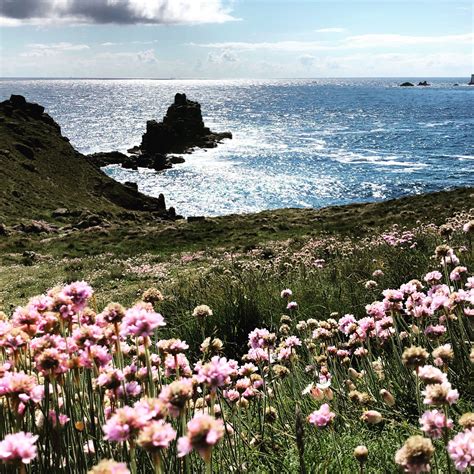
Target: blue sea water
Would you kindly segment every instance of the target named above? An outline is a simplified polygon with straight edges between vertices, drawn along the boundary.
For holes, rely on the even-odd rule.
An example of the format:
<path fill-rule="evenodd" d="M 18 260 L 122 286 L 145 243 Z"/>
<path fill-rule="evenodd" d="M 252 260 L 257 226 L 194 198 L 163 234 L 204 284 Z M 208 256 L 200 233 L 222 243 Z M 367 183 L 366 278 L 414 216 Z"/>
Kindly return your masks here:
<path fill-rule="evenodd" d="M 28 100 L 41 103 L 60 125 L 75 147 L 84 153 L 115 150 L 123 151 L 140 143 L 147 119 L 161 119 L 177 92 L 185 92 L 189 99 L 200 101 L 206 125 L 215 131 L 232 131 L 234 138 L 211 150 L 200 150 L 185 157 L 187 162 L 164 172 L 124 170 L 116 166 L 106 168 L 106 173 L 120 181 L 135 181 L 142 192 L 152 195 L 165 194 L 168 205 L 173 205 L 183 215 L 219 215 L 285 207 L 315 207 L 385 199 L 466 185 L 474 186 L 474 87 L 466 86 L 467 78 L 428 79 L 432 87 L 399 88 L 400 79 L 233 80 L 65 80 L 0 80 L 0 97 L 6 98 L 12 93 L 24 94 Z"/>

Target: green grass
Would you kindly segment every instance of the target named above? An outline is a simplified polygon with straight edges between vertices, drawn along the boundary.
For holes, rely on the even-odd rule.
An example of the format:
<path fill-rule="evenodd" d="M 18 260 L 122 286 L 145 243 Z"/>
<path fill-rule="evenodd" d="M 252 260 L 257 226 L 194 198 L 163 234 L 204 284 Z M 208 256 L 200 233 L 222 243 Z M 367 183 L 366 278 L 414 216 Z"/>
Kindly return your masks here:
<path fill-rule="evenodd" d="M 159 287 L 165 298 L 156 309 L 166 317 L 167 327 L 160 330 L 159 338 L 178 337 L 190 343 L 189 357 L 193 362 L 200 356 L 199 347 L 204 335 L 222 339 L 226 356 L 238 358 L 247 351 L 247 334 L 256 327 L 265 327 L 279 333 L 281 314 L 288 314 L 279 291 L 290 287 L 300 308 L 291 315 L 290 334 L 298 333 L 295 327 L 298 321 L 312 318 L 323 321 L 333 313 L 355 315 L 358 319 L 365 316 L 365 305 L 381 298 L 382 289 L 394 288 L 439 267 L 432 255 L 436 246 L 447 240 L 431 222 L 439 225 L 449 220 L 454 229 L 449 241 L 465 266 L 473 268 L 474 256 L 471 239 L 461 229 L 461 225 L 473 217 L 469 213 L 472 190 L 467 189 L 383 203 L 318 210 L 290 210 L 268 211 L 254 215 L 216 218 L 200 223 L 151 223 L 114 225 L 104 234 L 87 232 L 42 236 L 11 235 L 1 238 L 0 307 L 9 315 L 17 305 L 25 305 L 28 298 L 57 285 L 83 279 L 89 282 L 96 291 L 92 306 L 100 311 L 111 300 L 128 307 L 134 304 L 148 287 Z M 369 377 L 356 383 L 359 390 L 371 393 L 375 399 L 369 408 L 380 410 L 386 420 L 380 425 L 370 426 L 360 420 L 362 407 L 349 400 L 344 381 L 349 377 L 345 363 L 329 362 L 335 397 L 330 403 L 337 415 L 333 428 L 318 430 L 303 420 L 306 470 L 311 473 L 357 472 L 358 465 L 351 453 L 357 445 L 364 444 L 370 449 L 366 473 L 397 473 L 394 455 L 408 437 L 419 432 L 414 376 L 402 366 L 397 350 L 389 347 L 376 347 L 372 358 L 381 357 L 385 367 L 385 379 L 378 380 L 373 370 L 352 359 L 350 364 L 358 370 L 365 369 Z M 291 365 L 289 378 L 271 381 L 274 395 L 254 402 L 240 421 L 224 403 L 224 411 L 238 430 L 243 422 L 242 436 L 233 447 L 224 439 L 213 455 L 213 472 L 228 472 L 231 465 L 239 472 L 299 472 L 300 464 L 296 440 L 296 404 L 304 418 L 321 404 L 300 393 L 315 378 L 305 371 L 306 366 L 320 362 L 306 347 Z M 429 350 L 446 341 L 464 349 L 448 371 L 449 380 L 462 396 L 460 402 L 452 407 L 450 416 L 456 421 L 462 413 L 473 409 L 472 368 L 467 359 L 471 344 L 461 337 L 455 326 L 438 342 L 412 336 L 408 342 L 398 342 L 401 350 L 410 343 L 421 344 Z M 75 472 L 85 472 L 87 462 L 74 446 L 99 434 L 87 431 L 79 436 L 72 427 L 67 427 L 62 449 L 77 457 Z M 381 232 L 393 230 L 392 223 L 412 230 L 416 246 L 389 246 L 380 239 Z M 131 462 L 121 446 L 100 441 L 89 466 L 105 456 Z M 214 314 L 201 326 L 192 315 L 193 308 L 200 304 L 209 304 Z M 277 409 L 278 419 L 274 424 L 266 424 L 262 435 L 262 412 L 269 403 Z M 441 441 L 436 441 L 437 451 L 433 472 L 446 473 L 447 469 Z M 377 395 L 381 388 L 388 388 L 398 401 L 395 407 L 387 408 Z M 138 456 L 139 472 L 152 472 L 150 458 L 140 449 Z M 179 472 L 174 447 L 166 458 L 168 472 Z M 194 453 L 190 459 L 194 472 L 204 472 L 204 464 Z M 379 287 L 370 290 L 365 289 L 365 282 L 375 279 Z M 326 260 L 322 269 L 313 265 L 317 259 Z M 48 472 L 44 458 L 37 472 Z M 382 268 L 384 275 L 374 278 L 371 273 Z M 71 407 L 70 418 L 75 419 L 80 415 Z M 84 400 L 97 396 L 86 393 Z M 54 472 L 62 472 L 56 464 Z M 325 351 L 318 348 L 317 356 Z"/>

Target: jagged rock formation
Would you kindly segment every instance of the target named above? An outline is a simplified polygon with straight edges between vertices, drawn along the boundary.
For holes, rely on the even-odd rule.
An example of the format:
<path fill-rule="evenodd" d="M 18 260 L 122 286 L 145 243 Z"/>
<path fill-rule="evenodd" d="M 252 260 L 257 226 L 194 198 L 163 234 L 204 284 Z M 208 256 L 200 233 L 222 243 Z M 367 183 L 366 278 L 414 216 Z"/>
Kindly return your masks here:
<path fill-rule="evenodd" d="M 420 81 L 418 84 L 418 86 L 422 86 L 427 87 L 425 86 L 430 86 L 430 85 L 426 80 L 424 81 Z"/>
<path fill-rule="evenodd" d="M 469 81 L 468 85 L 474 85 L 474 74 L 472 74 L 471 76 L 470 83 Z"/>
<path fill-rule="evenodd" d="M 99 215 L 104 220 L 123 214 L 135 219 L 140 215 L 166 219 L 175 215 L 174 210 L 166 211 L 164 197 L 157 199 L 143 195 L 135 189 L 122 185 L 104 174 L 83 155 L 74 149 L 67 138 L 62 136 L 60 126 L 46 113 L 41 105 L 28 103 L 24 97 L 13 94 L 10 99 L 0 103 L 0 179 L 2 183 L 0 190 L 0 223 L 19 225 L 24 220 L 32 219 L 37 221 L 28 227 L 25 223 L 24 230 L 34 232 L 48 230 L 45 226 L 38 225 L 37 222 L 68 218 L 70 223 L 74 223 L 74 219 L 83 221 L 91 215 Z"/>
<path fill-rule="evenodd" d="M 210 148 L 214 148 L 223 138 L 232 138 L 231 132 L 217 133 L 211 132 L 209 128 L 205 126 L 202 117 L 201 108 L 198 102 L 188 100 L 185 94 L 177 93 L 175 97 L 174 103 L 168 108 L 167 113 L 162 122 L 157 122 L 153 120 L 147 122 L 147 129 L 142 138 L 142 142 L 139 148 L 143 154 L 153 154 L 184 153 L 193 147 Z"/>
<path fill-rule="evenodd" d="M 202 116 L 201 107 L 198 102 L 188 100 L 185 94 L 177 93 L 175 97 L 174 103 L 169 107 L 163 121 L 149 120 L 146 125 L 146 131 L 143 135 L 141 144 L 128 150 L 132 157 L 117 152 L 101 153 L 89 155 L 90 160 L 98 166 L 105 166 L 109 164 L 119 164 L 125 168 L 137 169 L 139 167 L 145 167 L 157 170 L 171 168 L 173 164 L 185 162 L 183 158 L 174 156 L 168 157 L 168 153 L 189 153 L 194 147 L 205 148 L 214 148 L 225 138 L 232 139 L 231 132 L 216 133 L 205 127 Z"/>

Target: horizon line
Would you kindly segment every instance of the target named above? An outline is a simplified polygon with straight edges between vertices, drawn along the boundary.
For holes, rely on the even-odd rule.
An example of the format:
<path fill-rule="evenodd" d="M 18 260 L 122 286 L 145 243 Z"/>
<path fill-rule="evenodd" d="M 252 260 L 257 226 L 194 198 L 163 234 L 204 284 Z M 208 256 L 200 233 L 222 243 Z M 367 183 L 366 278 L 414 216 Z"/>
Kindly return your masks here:
<path fill-rule="evenodd" d="M 160 81 L 183 80 L 208 80 L 212 81 L 229 80 L 300 80 L 323 79 L 422 79 L 426 78 L 431 79 L 454 79 L 471 78 L 471 74 L 464 76 L 382 76 L 319 76 L 297 77 L 240 77 L 216 78 L 194 77 L 153 77 L 101 76 L 0 76 L 0 80 L 25 79 L 48 80 L 69 80 L 73 79 L 78 80 L 155 80 Z"/>

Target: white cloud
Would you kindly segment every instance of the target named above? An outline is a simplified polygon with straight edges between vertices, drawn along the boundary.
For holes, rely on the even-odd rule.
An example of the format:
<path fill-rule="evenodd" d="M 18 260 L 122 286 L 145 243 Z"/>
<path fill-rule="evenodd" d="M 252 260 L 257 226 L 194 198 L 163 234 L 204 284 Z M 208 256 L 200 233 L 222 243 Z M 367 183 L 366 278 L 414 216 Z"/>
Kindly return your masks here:
<path fill-rule="evenodd" d="M 256 43 L 246 42 L 228 42 L 206 43 L 202 44 L 198 43 L 187 43 L 191 46 L 197 46 L 205 48 L 220 49 L 224 49 L 244 51 L 271 50 L 276 51 L 313 51 L 319 49 L 327 50 L 330 47 L 321 42 L 288 41 L 280 41 L 278 42 L 260 42 Z"/>
<path fill-rule="evenodd" d="M 233 52 L 229 51 L 223 51 L 219 53 L 209 53 L 207 58 L 208 62 L 217 64 L 232 63 L 238 62 L 238 58 L 237 57 Z"/>
<path fill-rule="evenodd" d="M 1 0 L 0 5 L 0 25 L 4 26 L 59 24 L 69 23 L 78 24 L 185 24 L 222 23 L 236 19 L 232 15 L 228 0 Z"/>
<path fill-rule="evenodd" d="M 393 48 L 401 46 L 414 45 L 436 45 L 440 46 L 449 45 L 470 45 L 474 40 L 474 33 L 465 33 L 467 34 L 438 36 L 415 36 L 392 34 L 373 34 L 350 36 L 338 41 L 331 42 L 327 41 L 289 41 L 267 42 L 229 42 L 207 43 L 200 44 L 192 43 L 188 45 L 217 49 L 225 49 L 243 51 L 251 51 L 266 50 L 290 52 L 305 52 L 371 48 L 388 47 Z"/>
<path fill-rule="evenodd" d="M 456 35 L 424 36 L 416 36 L 393 34 L 369 34 L 365 35 L 351 36 L 345 39 L 345 42 L 348 46 L 356 48 L 365 48 L 377 46 L 389 47 L 393 47 L 411 45 L 434 45 L 457 44 L 471 44 L 474 40 L 474 33 L 469 33 L 465 34 Z"/>
<path fill-rule="evenodd" d="M 150 50 L 142 51 L 137 53 L 137 57 L 138 61 L 145 63 L 151 64 L 159 62 L 155 55 L 155 53 L 153 49 L 148 49 Z"/>
<path fill-rule="evenodd" d="M 123 64 L 123 60 L 129 61 L 133 61 L 145 64 L 153 64 L 158 63 L 158 58 L 157 58 L 153 49 L 141 51 L 135 52 L 107 52 L 95 55 L 95 59 L 99 59 L 101 61 L 119 61 Z"/>
<path fill-rule="evenodd" d="M 35 57 L 54 56 L 66 51 L 81 51 L 89 49 L 89 46 L 85 44 L 75 44 L 67 42 L 61 42 L 57 43 L 50 43 L 46 44 L 40 43 L 34 43 L 26 45 L 27 50 L 19 55 L 25 57 Z"/>
<path fill-rule="evenodd" d="M 346 31 L 346 29 L 345 28 L 337 27 L 333 27 L 329 28 L 325 28 L 317 29 L 314 31 L 317 33 L 342 33 Z"/>
<path fill-rule="evenodd" d="M 105 47 L 111 47 L 127 45 L 149 45 L 153 44 L 158 43 L 158 40 L 152 40 L 150 41 L 140 41 L 120 42 L 105 42 L 100 44 L 100 46 Z"/>

